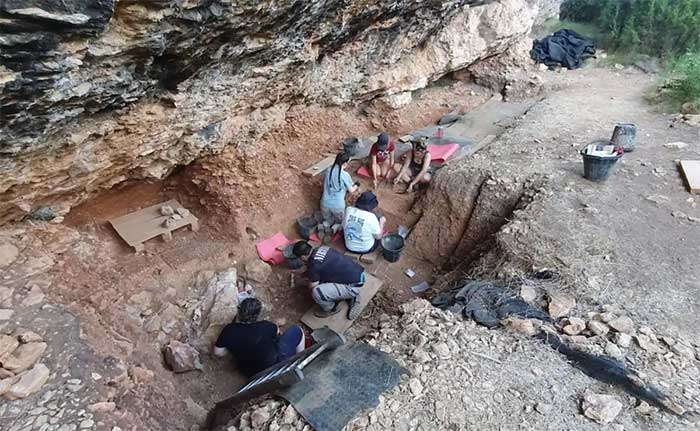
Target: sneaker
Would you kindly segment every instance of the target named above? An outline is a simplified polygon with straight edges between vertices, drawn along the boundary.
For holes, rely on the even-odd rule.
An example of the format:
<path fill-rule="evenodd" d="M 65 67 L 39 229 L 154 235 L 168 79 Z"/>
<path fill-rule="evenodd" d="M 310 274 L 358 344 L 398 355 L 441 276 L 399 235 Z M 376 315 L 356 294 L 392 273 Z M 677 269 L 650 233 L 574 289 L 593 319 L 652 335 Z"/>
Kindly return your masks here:
<path fill-rule="evenodd" d="M 336 305 L 330 311 L 326 311 L 322 309 L 316 310 L 314 313 L 315 316 L 319 318 L 326 318 L 336 314 L 340 311 L 340 308 Z"/>
<path fill-rule="evenodd" d="M 350 300 L 349 301 L 349 305 L 350 305 L 347 316 L 349 320 L 355 320 L 359 315 L 361 311 L 361 304 L 359 298 L 360 297 L 356 297 Z"/>

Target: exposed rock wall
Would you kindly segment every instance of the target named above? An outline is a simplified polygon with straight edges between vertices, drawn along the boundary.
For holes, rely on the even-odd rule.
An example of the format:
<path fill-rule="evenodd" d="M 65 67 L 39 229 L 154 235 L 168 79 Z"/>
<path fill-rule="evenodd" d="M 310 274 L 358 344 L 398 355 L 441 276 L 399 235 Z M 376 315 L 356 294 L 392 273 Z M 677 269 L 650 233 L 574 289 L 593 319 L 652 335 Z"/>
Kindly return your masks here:
<path fill-rule="evenodd" d="M 364 1 L 341 2 L 336 0 L 259 2 L 255 1 L 190 0 L 138 2 L 131 0 L 44 0 L 38 3 L 25 0 L 6 0 L 0 4 L 0 107 L 0 223 L 20 216 L 44 204 L 63 210 L 94 192 L 132 178 L 163 178 L 177 165 L 186 164 L 203 155 L 219 152 L 226 144 L 251 145 L 265 133 L 282 124 L 290 105 L 315 103 L 335 105 L 364 102 L 375 97 L 419 89 L 448 72 L 462 68 L 500 52 L 528 33 L 538 13 L 538 0 Z"/>

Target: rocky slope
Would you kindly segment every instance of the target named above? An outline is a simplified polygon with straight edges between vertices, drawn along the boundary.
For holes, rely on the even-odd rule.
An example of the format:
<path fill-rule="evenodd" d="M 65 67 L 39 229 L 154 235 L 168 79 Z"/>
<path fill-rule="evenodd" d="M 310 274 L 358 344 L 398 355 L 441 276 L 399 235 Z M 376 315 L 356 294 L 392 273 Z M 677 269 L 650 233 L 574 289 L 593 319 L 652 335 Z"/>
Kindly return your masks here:
<path fill-rule="evenodd" d="M 422 88 L 445 74 L 499 53 L 529 32 L 542 2 L 533 0 L 471 1 L 332 1 L 259 3 L 254 1 L 192 0 L 137 2 L 130 0 L 46 0 L 38 4 L 24 0 L 9 0 L 0 4 L 0 43 L 3 47 L 0 69 L 0 174 L 0 223 L 21 216 L 47 204 L 62 212 L 94 191 L 134 178 L 163 178 L 176 166 L 189 163 L 198 157 L 220 151 L 225 145 L 252 146 L 259 137 L 283 123 L 289 106 L 301 104 L 343 105 L 401 94 Z"/>

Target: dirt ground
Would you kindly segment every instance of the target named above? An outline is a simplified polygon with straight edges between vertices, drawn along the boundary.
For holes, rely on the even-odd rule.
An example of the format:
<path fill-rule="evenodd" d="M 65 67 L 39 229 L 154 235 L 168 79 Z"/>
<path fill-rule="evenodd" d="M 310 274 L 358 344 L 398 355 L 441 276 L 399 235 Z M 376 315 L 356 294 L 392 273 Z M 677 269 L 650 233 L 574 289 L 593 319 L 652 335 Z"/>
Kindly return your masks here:
<path fill-rule="evenodd" d="M 108 399 L 117 402 L 116 410 L 97 417 L 97 429 L 192 429 L 212 404 L 231 395 L 242 381 L 227 361 L 213 359 L 203 352 L 204 371 L 174 375 L 163 366 L 161 346 L 186 332 L 184 309 L 197 293 L 191 290 L 196 272 L 237 267 L 255 258 L 254 242 L 280 231 L 295 239 L 294 219 L 313 210 L 320 195 L 320 178 L 305 179 L 298 172 L 347 136 L 369 136 L 383 129 L 398 136 L 435 122 L 443 113 L 469 111 L 491 97 L 487 90 L 457 81 L 445 81 L 418 94 L 411 105 L 390 113 L 377 106 L 346 110 L 315 107 L 293 110 L 282 129 L 265 137 L 261 147 L 231 149 L 183 169 L 161 183 L 127 185 L 101 195 L 72 210 L 60 229 L 51 227 L 21 252 L 54 256 L 45 270 L 51 277 L 45 300 L 53 305 L 15 308 L 23 324 L 50 320 L 49 311 L 65 315 L 67 328 L 51 339 L 49 350 L 58 358 L 60 350 L 83 367 L 64 376 L 59 369 L 72 367 L 68 359 L 58 359 L 50 365 L 57 371 L 47 387 L 60 393 L 71 378 L 85 379 L 87 395 L 80 400 L 66 424 L 79 424 L 81 406 Z M 618 303 L 638 322 L 651 326 L 657 333 L 690 340 L 698 324 L 700 274 L 695 263 L 700 251 L 698 223 L 671 213 L 700 216 L 675 167 L 676 158 L 698 158 L 700 147 L 698 129 L 671 123 L 671 116 L 658 113 L 642 99 L 654 77 L 636 71 L 592 67 L 565 73 L 541 72 L 547 92 L 522 117 L 519 113 L 510 129 L 484 150 L 441 171 L 436 186 L 446 177 L 469 177 L 486 170 L 500 180 L 539 176 L 547 180 L 542 195 L 525 209 L 508 215 L 508 224 L 493 237 L 493 245 L 473 261 L 490 275 L 517 275 L 536 267 L 555 268 L 566 276 L 560 288 L 576 295 L 581 313 L 601 304 Z M 149 241 L 144 254 L 134 254 L 116 235 L 106 220 L 175 197 L 201 219 L 200 232 L 178 231 L 171 242 Z M 440 263 L 425 261 L 419 253 L 408 253 L 394 266 L 380 260 L 369 269 L 383 280 L 385 285 L 349 336 L 376 338 L 382 313 L 397 313 L 399 305 L 413 298 L 408 288 L 424 279 L 434 283 L 444 267 Z M 608 136 L 617 121 L 634 121 L 638 126 L 638 150 L 624 156 L 611 180 L 597 185 L 581 178 L 580 147 L 595 139 Z M 268 318 L 282 325 L 294 324 L 312 302 L 302 288 L 290 288 L 288 271 L 276 268 L 267 283 L 254 287 L 267 305 Z M 549 411 L 548 415 L 576 415 L 575 397 L 590 379 L 577 376 L 567 390 L 567 400 L 556 399 L 557 385 L 565 384 L 567 368 L 527 342 L 518 359 L 518 366 L 531 366 L 538 357 L 553 364 L 546 370 L 559 373 L 552 381 L 543 373 L 527 375 L 537 389 L 549 385 L 553 397 L 546 404 L 568 403 L 564 409 Z M 440 224 L 458 205 L 413 212 L 413 196 L 399 195 L 383 189 L 377 192 L 392 229 L 400 224 Z M 499 429 L 508 408 L 490 408 L 504 401 L 489 396 L 497 367 L 489 366 L 482 389 L 473 394 L 475 408 L 487 406 L 477 424 L 484 429 Z M 41 399 L 39 395 L 0 409 L 0 426 L 9 430 L 31 429 Z M 672 379 L 650 373 L 655 380 L 673 380 L 672 393 L 697 410 L 700 394 L 684 390 L 700 385 L 695 374 L 685 371 Z M 634 428 L 643 422 L 625 418 L 625 429 L 683 429 L 687 424 L 667 420 L 661 413 L 647 427 Z M 27 295 L 26 274 L 5 276 L 18 295 Z M 106 375 L 123 369 L 128 378 L 115 378 L 112 384 L 88 378 L 91 371 Z M 177 323 L 150 330 L 153 317 L 167 314 Z M 647 369 L 660 359 L 630 355 L 637 367 Z M 486 334 L 482 343 L 493 355 L 508 347 L 508 339 L 489 346 Z M 48 246 L 55 237 L 70 237 L 58 253 Z M 667 149 L 663 143 L 684 141 L 691 145 L 683 150 Z M 5 232 L 13 240 L 37 234 Z M 412 280 L 402 273 L 407 267 L 418 272 Z M 698 369 L 695 358 L 683 370 Z M 552 423 L 572 425 L 558 416 Z M 5 323 L 0 328 L 11 330 L 15 322 Z M 414 239 L 435 242 L 436 237 Z M 527 396 L 527 384 L 518 390 Z"/>

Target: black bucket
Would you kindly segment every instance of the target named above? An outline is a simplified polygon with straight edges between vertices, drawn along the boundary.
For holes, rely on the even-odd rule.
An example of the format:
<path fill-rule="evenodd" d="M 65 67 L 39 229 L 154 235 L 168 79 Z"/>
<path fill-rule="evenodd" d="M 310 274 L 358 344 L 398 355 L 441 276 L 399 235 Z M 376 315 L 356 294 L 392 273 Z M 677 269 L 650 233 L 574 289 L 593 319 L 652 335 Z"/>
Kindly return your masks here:
<path fill-rule="evenodd" d="M 385 260 L 389 262 L 395 262 L 399 260 L 401 252 L 404 247 L 404 238 L 397 234 L 391 234 L 382 238 L 381 243 L 382 249 L 382 254 Z"/>
<path fill-rule="evenodd" d="M 584 177 L 589 180 L 597 182 L 602 182 L 607 180 L 613 170 L 615 164 L 622 156 L 622 154 L 607 157 L 588 154 L 585 153 L 585 149 L 581 149 L 581 154 L 583 158 L 584 168 Z"/>

